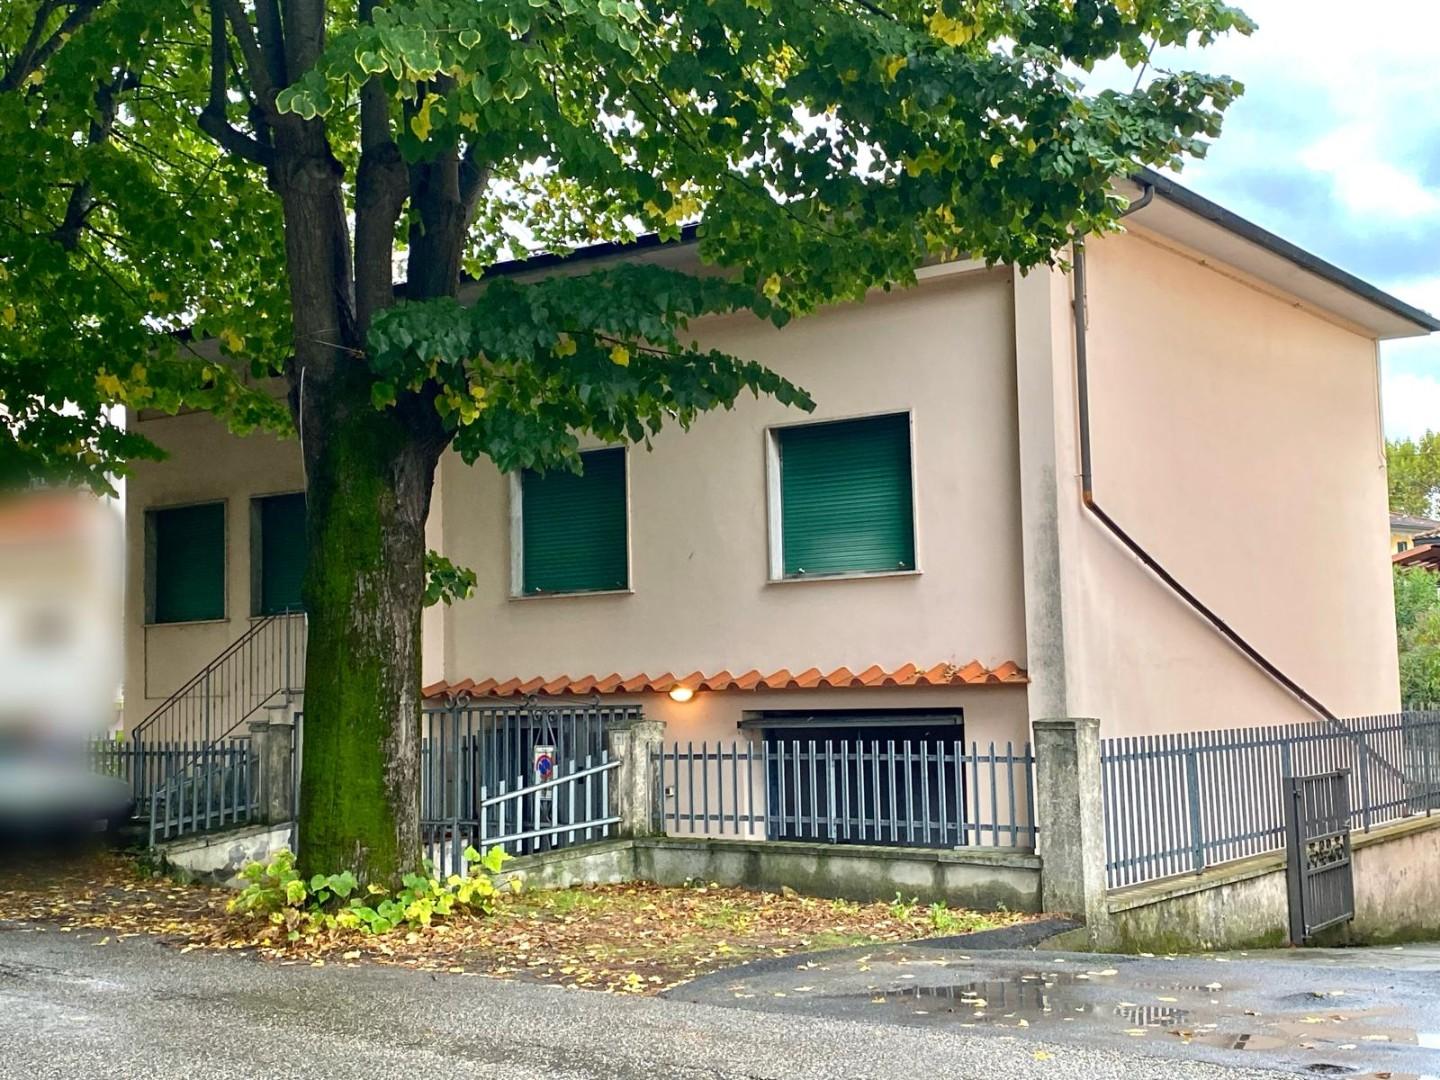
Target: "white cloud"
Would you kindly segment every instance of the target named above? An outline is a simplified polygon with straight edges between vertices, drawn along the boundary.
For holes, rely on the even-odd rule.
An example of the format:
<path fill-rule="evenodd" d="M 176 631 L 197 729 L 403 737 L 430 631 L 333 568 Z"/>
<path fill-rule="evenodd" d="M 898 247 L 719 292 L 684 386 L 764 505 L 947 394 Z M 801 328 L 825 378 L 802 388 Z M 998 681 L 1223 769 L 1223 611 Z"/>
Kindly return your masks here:
<path fill-rule="evenodd" d="M 1440 430 L 1440 376 L 1430 376 L 1406 372 L 1385 375 L 1382 386 L 1386 437 L 1393 439 L 1418 437 L 1431 430 Z"/>
<path fill-rule="evenodd" d="M 1351 212 L 1357 214 L 1379 214 L 1400 218 L 1425 218 L 1440 213 L 1440 193 L 1426 187 L 1416 175 L 1384 159 L 1385 148 L 1379 145 L 1380 133 L 1373 119 L 1368 122 L 1355 122 L 1333 130 L 1300 152 L 1299 161 L 1308 168 L 1328 175 L 1336 198 Z"/>

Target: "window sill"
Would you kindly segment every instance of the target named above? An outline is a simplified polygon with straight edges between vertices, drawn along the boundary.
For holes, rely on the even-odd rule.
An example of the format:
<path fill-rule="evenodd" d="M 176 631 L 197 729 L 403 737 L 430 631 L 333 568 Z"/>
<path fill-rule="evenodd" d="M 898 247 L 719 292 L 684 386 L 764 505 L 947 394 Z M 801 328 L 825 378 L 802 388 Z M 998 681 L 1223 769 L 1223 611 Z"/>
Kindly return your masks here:
<path fill-rule="evenodd" d="M 148 621 L 142 624 L 145 629 L 176 627 L 191 627 L 223 624 L 230 622 L 230 618 L 228 616 L 218 618 L 191 620 L 166 621 L 162 622 Z"/>
<path fill-rule="evenodd" d="M 563 599 L 573 599 L 591 597 L 609 597 L 634 595 L 634 588 L 622 588 L 624 589 L 590 590 L 563 592 L 514 593 L 509 596 L 510 601 L 537 601 Z"/>
<path fill-rule="evenodd" d="M 767 580 L 767 585 L 785 585 L 818 582 L 830 582 L 915 577 L 921 576 L 922 571 L 918 568 L 903 570 L 879 571 L 862 571 L 782 577 L 772 577 Z"/>

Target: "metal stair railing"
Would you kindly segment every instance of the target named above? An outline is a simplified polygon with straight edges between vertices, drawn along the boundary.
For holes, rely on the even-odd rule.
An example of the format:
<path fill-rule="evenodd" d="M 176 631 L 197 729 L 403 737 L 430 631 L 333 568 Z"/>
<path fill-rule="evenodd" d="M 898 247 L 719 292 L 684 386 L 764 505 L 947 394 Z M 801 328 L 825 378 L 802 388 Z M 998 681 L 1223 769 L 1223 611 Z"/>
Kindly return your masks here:
<path fill-rule="evenodd" d="M 232 734 L 262 708 L 303 691 L 307 632 L 304 613 L 288 612 L 265 617 L 253 625 L 160 704 L 129 732 L 132 740 L 148 743 L 186 743 L 212 745 Z"/>

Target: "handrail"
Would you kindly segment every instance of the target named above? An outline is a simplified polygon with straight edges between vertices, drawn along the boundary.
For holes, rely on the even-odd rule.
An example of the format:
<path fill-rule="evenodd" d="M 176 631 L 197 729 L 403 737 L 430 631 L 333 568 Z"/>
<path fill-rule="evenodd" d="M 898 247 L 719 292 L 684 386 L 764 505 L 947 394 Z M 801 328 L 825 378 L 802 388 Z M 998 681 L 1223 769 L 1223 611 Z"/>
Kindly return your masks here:
<path fill-rule="evenodd" d="M 140 721 L 131 732 L 132 737 L 140 734 L 174 703 L 203 682 L 205 675 L 212 672 L 232 654 L 247 644 L 267 627 L 280 618 L 288 618 L 292 614 L 287 612 L 267 616 L 255 623 L 239 638 L 232 642 L 200 669 L 185 683 L 178 688 Z"/>
<path fill-rule="evenodd" d="M 222 650 L 145 716 L 130 732 L 132 738 L 143 739 L 164 721 L 178 729 L 157 734 L 166 739 L 213 742 L 233 732 L 239 725 L 278 696 L 302 689 L 306 630 L 303 613 L 285 612 L 263 617 Z M 223 707 L 217 730 L 211 702 L 217 697 L 234 703 Z M 204 730 L 177 730 L 181 728 L 198 728 L 203 724 Z M 296 631 L 291 628 L 297 621 L 300 625 Z"/>

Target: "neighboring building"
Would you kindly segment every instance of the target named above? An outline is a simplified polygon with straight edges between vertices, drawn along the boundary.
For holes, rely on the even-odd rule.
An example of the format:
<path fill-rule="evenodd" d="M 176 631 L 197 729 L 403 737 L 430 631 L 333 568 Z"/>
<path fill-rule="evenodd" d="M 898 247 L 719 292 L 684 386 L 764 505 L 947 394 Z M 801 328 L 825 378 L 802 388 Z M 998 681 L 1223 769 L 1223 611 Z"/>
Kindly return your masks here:
<path fill-rule="evenodd" d="M 1409 547 L 1392 555 L 1392 564 L 1401 567 L 1423 567 L 1440 573 L 1440 534 L 1417 536 Z"/>
<path fill-rule="evenodd" d="M 1400 554 L 1427 542 L 1434 542 L 1435 538 L 1440 537 L 1440 520 L 1391 512 L 1390 517 L 1390 548 L 1392 555 Z"/>
<path fill-rule="evenodd" d="M 1024 743 L 1032 718 L 1098 716 L 1107 735 L 1302 721 L 1312 713 L 1216 626 L 1214 620 L 1338 716 L 1390 711 L 1400 707 L 1390 576 L 1381 533 L 1386 494 L 1376 343 L 1440 330 L 1440 323 L 1158 176 L 1144 177 L 1150 192 L 1119 234 L 1089 241 L 1084 331 L 1077 337 L 1071 272 L 1043 268 L 1026 275 L 968 260 L 923 268 L 918 286 L 826 310 L 781 330 L 741 315 L 695 325 L 702 342 L 763 361 L 813 393 L 812 416 L 754 399 L 655 438 L 653 449 L 591 447 L 584 477 L 508 475 L 444 456 L 427 529 L 431 545 L 478 575 L 474 598 L 424 615 L 424 680 L 431 694 L 588 696 L 641 704 L 679 740 L 737 739 L 741 723 L 840 738 L 898 729 Z M 128 489 L 127 724 L 132 727 L 266 616 L 299 603 L 302 465 L 294 442 L 229 436 L 206 414 L 130 418 L 170 459 L 137 465 Z M 627 251 L 580 252 L 569 261 L 594 266 L 625 257 L 691 265 L 691 246 L 642 243 Z M 288 679 L 272 666 L 268 684 L 246 683 L 232 721 Z M 1082 433 L 1077 410 L 1077 345 L 1083 342 L 1088 380 L 1089 429 Z M 1212 615 L 1207 617 L 1145 564 L 1140 548 Z M 550 260 L 500 268 L 519 275 L 549 273 Z M 1087 462 L 1102 520 L 1081 497 Z"/>

